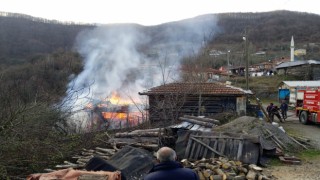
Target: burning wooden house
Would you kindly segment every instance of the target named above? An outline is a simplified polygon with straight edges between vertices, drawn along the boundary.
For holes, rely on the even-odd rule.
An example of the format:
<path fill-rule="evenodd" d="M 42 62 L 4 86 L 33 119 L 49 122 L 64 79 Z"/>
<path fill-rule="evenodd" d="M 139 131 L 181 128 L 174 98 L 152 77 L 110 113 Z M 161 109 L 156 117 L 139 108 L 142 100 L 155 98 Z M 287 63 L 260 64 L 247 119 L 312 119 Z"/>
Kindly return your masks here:
<path fill-rule="evenodd" d="M 86 125 L 88 129 L 99 129 L 97 130 L 106 129 L 118 129 L 132 127 L 140 123 L 144 122 L 143 113 L 136 108 L 136 106 L 129 102 L 124 100 L 119 97 L 111 96 L 113 97 L 102 100 L 93 100 L 89 103 L 87 105 L 84 109 L 85 112 L 87 112 L 89 121 L 87 125 Z"/>
<path fill-rule="evenodd" d="M 210 83 L 172 83 L 154 87 L 147 91 L 138 93 L 141 95 L 147 95 L 149 98 L 149 117 L 150 121 L 169 120 L 177 120 L 181 116 L 185 115 L 202 116 L 212 116 L 218 113 L 230 112 L 240 115 L 246 114 L 246 97 L 248 94 L 252 94 L 251 91 L 246 91 L 242 89 L 221 83 L 217 82 Z"/>

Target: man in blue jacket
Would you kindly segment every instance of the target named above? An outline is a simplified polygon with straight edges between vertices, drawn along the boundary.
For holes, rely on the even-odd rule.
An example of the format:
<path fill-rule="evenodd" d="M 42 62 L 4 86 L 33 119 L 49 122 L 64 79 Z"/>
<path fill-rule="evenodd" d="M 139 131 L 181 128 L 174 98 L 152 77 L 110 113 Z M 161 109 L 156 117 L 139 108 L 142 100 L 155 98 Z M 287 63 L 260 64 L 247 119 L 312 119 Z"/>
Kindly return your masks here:
<path fill-rule="evenodd" d="M 199 180 L 199 178 L 197 174 L 192 170 L 187 168 L 183 168 L 183 166 L 177 162 L 175 161 L 177 157 L 176 156 L 176 152 L 172 149 L 168 147 L 163 147 L 158 150 L 157 155 L 157 159 L 159 163 L 154 166 L 149 173 L 145 176 L 144 180 L 168 180 L 172 179 L 191 180 Z"/>

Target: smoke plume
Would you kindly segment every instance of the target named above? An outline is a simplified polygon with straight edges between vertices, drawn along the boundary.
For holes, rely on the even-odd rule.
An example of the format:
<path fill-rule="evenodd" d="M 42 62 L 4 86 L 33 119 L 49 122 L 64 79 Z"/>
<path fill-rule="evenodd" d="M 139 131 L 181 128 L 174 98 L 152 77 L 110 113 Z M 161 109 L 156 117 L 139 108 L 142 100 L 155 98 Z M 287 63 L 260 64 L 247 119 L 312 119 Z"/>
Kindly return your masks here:
<path fill-rule="evenodd" d="M 214 16 L 208 17 L 196 20 L 187 20 L 179 22 L 147 27 L 136 25 L 127 25 L 121 24 L 117 25 L 99 26 L 92 30 L 83 32 L 78 35 L 75 46 L 77 50 L 83 58 L 83 71 L 78 75 L 72 79 L 68 86 L 68 96 L 62 101 L 74 111 L 81 110 L 88 102 L 103 99 L 110 97 L 113 92 L 117 92 L 122 98 L 126 98 L 130 97 L 131 100 L 139 100 L 138 93 L 151 87 L 159 85 L 165 82 L 175 81 L 179 80 L 179 73 L 177 69 L 180 67 L 180 61 L 183 57 L 196 54 L 200 48 L 204 45 L 205 41 L 211 38 L 216 29 L 216 21 Z"/>

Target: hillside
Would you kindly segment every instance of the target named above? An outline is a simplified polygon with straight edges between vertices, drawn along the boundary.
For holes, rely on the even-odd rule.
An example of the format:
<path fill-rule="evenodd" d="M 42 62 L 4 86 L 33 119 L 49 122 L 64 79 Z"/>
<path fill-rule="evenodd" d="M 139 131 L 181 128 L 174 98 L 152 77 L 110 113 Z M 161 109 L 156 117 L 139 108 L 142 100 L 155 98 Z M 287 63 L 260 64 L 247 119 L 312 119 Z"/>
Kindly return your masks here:
<path fill-rule="evenodd" d="M 192 37 L 199 36 L 209 43 L 206 49 L 215 49 L 224 51 L 229 50 L 233 53 L 231 59 L 239 59 L 240 55 L 235 56 L 243 51 L 243 38 L 246 28 L 250 44 L 250 50 L 252 53 L 260 50 L 267 52 L 265 59 L 270 59 L 284 56 L 288 56 L 290 38 L 294 35 L 296 48 L 303 48 L 307 49 L 307 56 L 302 58 L 309 59 L 319 59 L 320 55 L 319 47 L 320 43 L 320 15 L 287 11 L 273 11 L 275 12 L 257 13 L 233 13 L 211 14 L 204 15 L 180 21 L 166 23 L 154 26 L 142 26 L 134 24 L 125 24 L 126 27 L 134 26 L 152 38 L 144 47 L 148 47 L 157 45 L 168 45 L 170 42 L 173 46 L 177 46 L 177 42 L 184 44 L 183 37 L 189 33 L 186 27 L 195 28 L 193 27 L 205 28 L 203 26 L 207 24 L 207 29 L 212 29 L 211 35 L 204 32 L 193 32 Z M 0 63 L 13 63 L 17 61 L 23 61 L 26 57 L 41 53 L 50 53 L 58 49 L 71 50 L 79 32 L 96 27 L 96 25 L 85 25 L 81 24 L 65 23 L 32 17 L 27 15 L 10 13 L 0 13 Z M 107 28 L 113 28 L 120 25 L 106 25 Z M 192 41 L 199 41 L 199 39 L 192 39 Z"/>
<path fill-rule="evenodd" d="M 10 13 L 8 14 L 4 13 L 0 13 L 0 63 L 12 64 L 17 62 L 24 61 L 28 58 L 37 54 L 46 53 L 52 53 L 58 49 L 67 50 L 71 50 L 73 46 L 76 37 L 79 32 L 85 29 L 92 28 L 92 25 L 66 24 L 61 23 L 56 21 L 50 21 L 45 19 L 37 18 L 26 15 Z"/>

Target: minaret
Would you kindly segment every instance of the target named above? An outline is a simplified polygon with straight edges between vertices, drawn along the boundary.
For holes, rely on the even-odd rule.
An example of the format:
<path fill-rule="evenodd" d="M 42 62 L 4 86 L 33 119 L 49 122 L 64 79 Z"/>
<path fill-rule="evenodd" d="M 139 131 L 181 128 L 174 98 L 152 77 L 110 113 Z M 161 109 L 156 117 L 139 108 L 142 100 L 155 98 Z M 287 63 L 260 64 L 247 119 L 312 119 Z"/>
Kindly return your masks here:
<path fill-rule="evenodd" d="M 290 61 L 294 61 L 294 40 L 292 35 L 290 50 L 291 48 Z"/>

